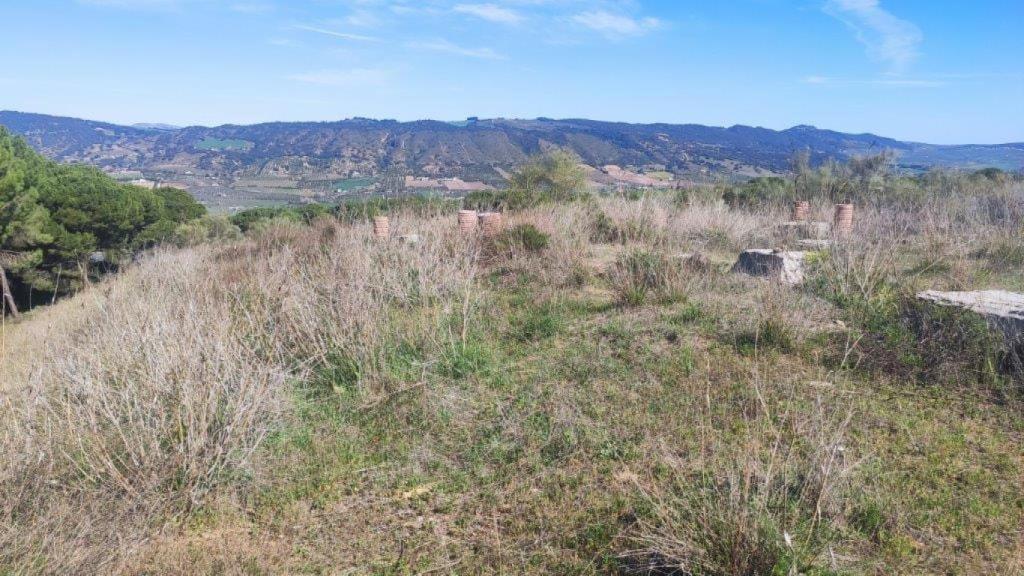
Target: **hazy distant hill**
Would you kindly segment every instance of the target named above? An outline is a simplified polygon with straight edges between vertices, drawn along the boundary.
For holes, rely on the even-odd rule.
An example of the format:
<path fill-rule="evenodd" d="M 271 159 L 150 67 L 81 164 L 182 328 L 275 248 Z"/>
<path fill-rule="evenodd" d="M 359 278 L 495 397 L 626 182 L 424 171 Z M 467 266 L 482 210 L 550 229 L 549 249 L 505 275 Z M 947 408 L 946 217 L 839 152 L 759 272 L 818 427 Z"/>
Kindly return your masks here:
<path fill-rule="evenodd" d="M 841 159 L 888 149 L 898 152 L 901 165 L 913 167 L 944 166 L 972 168 L 983 166 L 1017 169 L 1024 167 L 1024 144 L 942 146 L 899 141 L 870 134 L 847 134 L 803 125 L 780 131 L 744 126 L 724 128 L 693 125 L 611 123 L 580 119 L 476 120 L 454 123 L 435 121 L 400 122 L 389 120 L 352 119 L 334 122 L 298 122 L 180 128 L 163 125 L 123 126 L 77 119 L 6 111 L 0 113 L 0 123 L 25 137 L 39 151 L 58 160 L 124 168 L 178 171 L 197 170 L 225 176 L 258 175 L 302 175 L 303 171 L 332 174 L 377 174 L 392 167 L 417 174 L 497 179 L 495 168 L 507 168 L 552 145 L 571 148 L 592 166 L 614 164 L 642 169 L 664 169 L 680 175 L 713 173 L 748 174 L 784 171 L 793 150 L 810 149 L 813 162 L 830 157 Z"/>

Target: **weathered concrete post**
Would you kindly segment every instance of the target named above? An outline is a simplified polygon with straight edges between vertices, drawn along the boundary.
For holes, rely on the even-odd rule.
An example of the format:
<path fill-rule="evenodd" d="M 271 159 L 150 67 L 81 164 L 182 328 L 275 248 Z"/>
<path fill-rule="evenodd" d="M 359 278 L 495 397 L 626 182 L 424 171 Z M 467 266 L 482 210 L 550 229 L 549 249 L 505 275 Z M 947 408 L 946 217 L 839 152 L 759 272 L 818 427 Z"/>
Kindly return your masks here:
<path fill-rule="evenodd" d="M 390 235 L 389 219 L 385 216 L 377 216 L 373 218 L 373 235 L 379 240 L 387 240 Z"/>
<path fill-rule="evenodd" d="M 458 226 L 461 233 L 471 233 L 475 231 L 477 226 L 478 215 L 476 210 L 459 210 L 458 215 Z"/>
<path fill-rule="evenodd" d="M 854 208 L 853 203 L 835 204 L 833 227 L 834 233 L 838 236 L 847 236 L 852 232 Z"/>

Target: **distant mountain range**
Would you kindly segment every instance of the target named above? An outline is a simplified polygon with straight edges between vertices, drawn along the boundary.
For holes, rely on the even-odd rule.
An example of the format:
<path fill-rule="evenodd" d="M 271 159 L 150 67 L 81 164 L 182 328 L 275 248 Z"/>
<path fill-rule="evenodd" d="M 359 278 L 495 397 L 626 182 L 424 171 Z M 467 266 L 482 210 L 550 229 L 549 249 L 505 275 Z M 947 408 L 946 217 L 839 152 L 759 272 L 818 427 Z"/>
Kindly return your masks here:
<path fill-rule="evenodd" d="M 713 127 L 691 124 L 634 124 L 574 119 L 470 119 L 464 122 L 371 120 L 358 118 L 333 122 L 277 122 L 244 126 L 232 125 L 181 128 L 160 124 L 120 125 L 70 118 L 0 110 L 0 123 L 23 137 L 40 152 L 59 161 L 87 163 L 111 169 L 159 171 L 170 174 L 208 174 L 210 178 L 305 177 L 316 173 L 330 177 L 374 176 L 393 169 L 412 174 L 497 181 L 501 171 L 522 162 L 528 156 L 552 147 L 572 148 L 589 166 L 617 165 L 641 172 L 662 171 L 686 178 L 712 174 L 751 175 L 784 172 L 794 151 L 808 149 L 814 162 L 893 150 L 901 166 L 917 169 L 939 166 L 970 169 L 991 166 L 1012 170 L 1024 169 L 1024 143 L 989 145 L 937 145 L 900 141 L 871 134 L 847 134 L 803 125 L 780 131 L 747 126 Z"/>

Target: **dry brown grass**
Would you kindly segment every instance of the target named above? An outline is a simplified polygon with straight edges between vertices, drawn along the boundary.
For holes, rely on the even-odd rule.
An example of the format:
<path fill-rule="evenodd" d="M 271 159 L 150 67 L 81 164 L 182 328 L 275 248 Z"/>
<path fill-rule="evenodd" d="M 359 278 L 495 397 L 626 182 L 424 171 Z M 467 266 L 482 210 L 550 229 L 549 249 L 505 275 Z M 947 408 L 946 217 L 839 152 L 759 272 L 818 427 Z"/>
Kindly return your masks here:
<path fill-rule="evenodd" d="M 326 220 L 312 227 L 278 226 L 244 243 L 156 253 L 139 266 L 17 327 L 4 359 L 5 417 L 2 428 L 4 506 L 0 540 L 4 563 L 27 570 L 40 558 L 66 557 L 61 566 L 109 566 L 121 557 L 93 543 L 107 542 L 126 554 L 162 522 L 196 509 L 217 486 L 244 483 L 251 474 L 252 454 L 288 407 L 289 388 L 330 357 L 348 357 L 363 368 L 357 384 L 371 397 L 388 393 L 391 383 L 380 375 L 377 354 L 395 308 L 434 306 L 444 315 L 473 309 L 476 247 L 438 222 L 416 228 L 426 241 L 413 246 L 373 244 L 365 227 L 346 229 Z M 407 339 L 425 338 L 438 348 L 460 342 L 461 335 L 422 322 L 399 325 Z"/>
<path fill-rule="evenodd" d="M 903 389 L 904 383 L 853 372 L 826 348 L 834 335 L 855 348 L 855 331 L 835 322 L 848 314 L 822 295 L 867 300 L 896 286 L 1021 288 L 1019 274 L 993 267 L 981 249 L 1014 235 L 1022 191 L 1016 188 L 970 197 L 952 196 L 914 216 L 883 206 L 859 208 L 856 233 L 821 260 L 806 288 L 790 291 L 724 272 L 738 249 L 785 243 L 782 209 L 730 210 L 717 201 L 698 200 L 684 206 L 665 196 L 539 207 L 508 216 L 508 225 L 530 223 L 551 237 L 546 250 L 491 254 L 482 239 L 458 235 L 453 216 L 392 215 L 394 234 L 419 233 L 420 243 L 374 242 L 368 225 L 321 220 L 308 227 L 278 223 L 242 241 L 157 252 L 122 274 L 3 330 L 0 441 L 0 569 L 15 573 L 297 573 L 614 572 L 623 553 L 638 550 L 660 563 L 721 574 L 752 574 L 785 560 L 870 574 L 872 567 L 939 570 L 954 562 L 934 542 L 971 542 L 971 565 L 999 571 L 1013 565 L 1005 528 L 1010 515 L 962 516 L 963 529 L 925 503 L 930 498 L 958 506 L 913 473 L 919 447 L 902 443 L 906 422 L 936 430 L 953 408 Z M 936 459 L 949 466 L 973 456 L 994 475 L 970 487 L 987 507 L 1024 463 L 998 450 L 1019 437 L 1019 422 L 1003 407 L 993 415 L 964 420 L 988 452 L 972 456 L 934 432 Z M 894 505 L 901 515 L 866 537 L 850 527 L 851 511 L 866 494 L 894 490 L 889 476 L 860 474 L 854 463 L 904 470 L 908 493 Z M 638 252 L 654 255 L 653 297 L 616 308 L 615 295 L 648 278 L 623 259 Z M 934 560 L 909 559 L 907 533 L 924 538 Z M 698 251 L 711 258 L 700 270 L 688 268 L 681 256 Z M 990 402 L 982 393 L 963 400 L 966 413 Z M 599 218 L 619 232 L 594 240 Z M 979 543 L 962 534 L 970 528 L 989 532 Z"/>

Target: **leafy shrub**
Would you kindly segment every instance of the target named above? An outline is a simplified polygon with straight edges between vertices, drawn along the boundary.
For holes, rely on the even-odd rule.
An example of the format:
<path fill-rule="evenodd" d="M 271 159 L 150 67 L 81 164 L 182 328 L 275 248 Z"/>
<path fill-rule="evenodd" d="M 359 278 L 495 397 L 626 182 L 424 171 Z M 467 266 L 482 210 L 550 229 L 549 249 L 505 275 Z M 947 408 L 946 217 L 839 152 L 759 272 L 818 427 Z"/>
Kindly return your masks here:
<path fill-rule="evenodd" d="M 205 216 L 193 221 L 177 226 L 174 232 L 175 243 L 180 246 L 191 246 L 214 241 L 238 240 L 242 237 L 240 228 L 231 223 L 230 219 L 224 216 Z"/>
<path fill-rule="evenodd" d="M 598 209 L 592 219 L 589 240 L 593 243 L 615 243 L 622 242 L 625 238 L 625 232 L 604 212 Z"/>
<path fill-rule="evenodd" d="M 790 182 L 778 177 L 759 177 L 739 186 L 729 187 L 723 194 L 722 199 L 731 207 L 751 207 L 770 202 L 775 202 L 789 199 L 793 197 L 793 190 Z"/>
<path fill-rule="evenodd" d="M 236 226 L 243 232 L 248 232 L 258 227 L 263 223 L 273 220 L 288 220 L 298 222 L 302 219 L 298 210 L 294 208 L 284 207 L 258 207 L 241 211 L 231 216 L 230 220 L 232 224 Z M 323 208 L 325 214 L 327 208 Z"/>
<path fill-rule="evenodd" d="M 979 169 L 972 173 L 972 178 L 988 180 L 993 182 L 1002 183 L 1009 179 L 1009 175 L 1004 171 L 995 167 L 989 167 L 987 168 Z"/>
<path fill-rule="evenodd" d="M 505 207 L 509 209 L 520 209 L 551 201 L 573 201 L 585 196 L 586 178 L 578 158 L 570 152 L 558 150 L 534 158 L 514 171 L 509 178 L 509 186 L 504 198 Z"/>
<path fill-rule="evenodd" d="M 506 204 L 506 199 L 504 191 L 486 190 L 471 191 L 463 198 L 462 205 L 462 209 L 484 212 L 496 211 Z"/>
<path fill-rule="evenodd" d="M 549 235 L 536 228 L 533 224 L 526 223 L 514 226 L 504 231 L 489 243 L 489 248 L 493 255 L 514 256 L 518 254 L 537 254 L 543 251 L 548 247 L 550 240 Z"/>
<path fill-rule="evenodd" d="M 691 204 L 691 197 L 690 190 L 685 188 L 678 188 L 673 194 L 672 201 L 675 206 L 681 208 L 685 208 Z"/>

